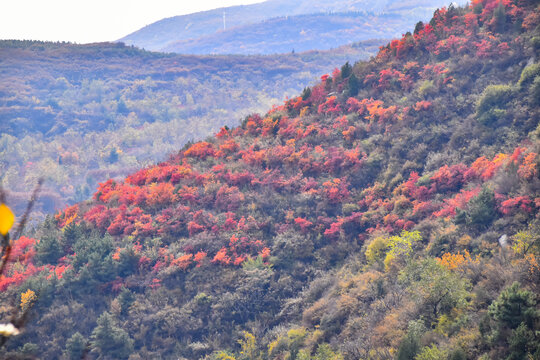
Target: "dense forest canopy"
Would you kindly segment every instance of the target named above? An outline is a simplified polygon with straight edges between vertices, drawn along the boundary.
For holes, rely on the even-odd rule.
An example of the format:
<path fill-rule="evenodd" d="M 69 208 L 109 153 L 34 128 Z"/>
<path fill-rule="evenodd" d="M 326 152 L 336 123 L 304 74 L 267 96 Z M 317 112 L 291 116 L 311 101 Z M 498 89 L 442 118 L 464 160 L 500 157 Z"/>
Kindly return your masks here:
<path fill-rule="evenodd" d="M 215 136 L 187 145 L 164 162 L 135 171 L 124 179 L 101 182 L 92 199 L 68 207 L 14 243 L 14 257 L 0 283 L 3 299 L 18 299 L 29 290 L 37 294 L 25 331 L 9 340 L 1 355 L 10 358 L 80 358 L 86 348 L 88 358 L 171 359 L 535 359 L 540 355 L 539 325 L 540 189 L 539 167 L 540 119 L 540 4 L 535 0 L 474 0 L 469 6 L 438 9 L 429 23 L 418 22 L 414 30 L 382 47 L 377 56 L 368 62 L 347 63 L 312 86 L 266 113 L 248 115 L 238 127 L 222 127 Z M 6 319 L 10 308 L 2 308 Z"/>
<path fill-rule="evenodd" d="M 109 43 L 82 45 L 59 43 L 23 41 L 0 41 L 0 182 L 9 192 L 10 203 L 20 216 L 39 175 L 45 178 L 45 188 L 32 216 L 42 220 L 44 215 L 89 198 L 98 183 L 113 177 L 124 177 L 134 170 L 160 160 L 188 141 L 208 137 L 224 125 L 237 125 L 242 117 L 250 113 L 263 110 L 301 91 L 305 85 L 315 81 L 321 73 L 329 71 L 347 61 L 374 55 L 382 41 L 373 40 L 322 52 L 311 52 L 270 56 L 188 56 L 148 52 L 120 44 Z"/>

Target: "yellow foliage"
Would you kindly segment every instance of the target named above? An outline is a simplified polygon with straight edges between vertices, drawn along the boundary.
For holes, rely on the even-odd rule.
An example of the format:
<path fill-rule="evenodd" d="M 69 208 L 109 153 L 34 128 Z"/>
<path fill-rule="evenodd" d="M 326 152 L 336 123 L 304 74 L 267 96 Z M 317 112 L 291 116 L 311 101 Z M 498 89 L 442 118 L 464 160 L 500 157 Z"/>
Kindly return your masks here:
<path fill-rule="evenodd" d="M 366 249 L 365 254 L 367 260 L 370 265 L 381 259 L 386 250 L 388 246 L 388 238 L 381 237 L 377 237 L 370 242 Z"/>
<path fill-rule="evenodd" d="M 77 217 L 78 216 L 77 214 L 73 214 L 73 215 L 67 218 L 65 222 L 65 226 L 67 226 L 73 222 Z"/>
<path fill-rule="evenodd" d="M 384 261 L 385 270 L 388 271 L 392 268 L 392 265 L 396 257 L 393 253 L 388 253 L 385 258 Z"/>
<path fill-rule="evenodd" d="M 462 255 L 459 251 L 457 254 L 446 253 L 440 258 L 435 259 L 439 262 L 439 264 L 446 268 L 450 270 L 458 270 L 462 268 L 466 264 L 473 263 L 478 261 L 478 259 L 473 260 L 471 257 L 469 252 L 466 249 Z"/>
<path fill-rule="evenodd" d="M 232 356 L 231 356 L 223 351 L 218 352 L 215 357 L 217 360 L 235 360 L 237 359 Z"/>
<path fill-rule="evenodd" d="M 513 241 L 512 248 L 515 253 L 524 256 L 529 253 L 540 253 L 540 248 L 538 238 L 538 234 L 534 234 L 533 232 L 529 231 L 520 231 L 513 236 Z"/>
<path fill-rule="evenodd" d="M 307 337 L 304 343 L 304 348 L 309 351 L 307 352 L 312 352 L 318 344 L 322 342 L 324 337 L 324 333 L 321 329 L 316 329 Z"/>
<path fill-rule="evenodd" d="M 283 339 L 280 335 L 275 341 L 271 342 L 268 346 L 268 355 L 270 356 L 275 355 L 276 350 L 281 346 L 278 345 L 282 345 L 283 341 Z"/>
<path fill-rule="evenodd" d="M 401 232 L 400 236 L 393 236 L 388 239 L 388 250 L 384 262 L 386 272 L 391 269 L 393 264 L 396 260 L 405 258 L 409 257 L 412 252 L 413 243 L 414 244 L 422 240 L 422 238 L 419 231 L 415 231 L 411 232 L 405 230 Z"/>
<path fill-rule="evenodd" d="M 21 294 L 21 301 L 20 306 L 23 312 L 27 311 L 33 304 L 37 298 L 34 291 L 33 291 L 29 289 L 25 292 Z"/>
<path fill-rule="evenodd" d="M 4 204 L 0 204 L 0 233 L 4 236 L 6 236 L 13 225 L 15 220 L 15 217 L 13 213 L 9 207 Z"/>
<path fill-rule="evenodd" d="M 453 323 L 452 319 L 448 316 L 448 315 L 444 314 L 443 315 L 439 317 L 435 330 L 435 332 L 436 332 L 442 335 L 448 336 L 449 329 L 450 329 Z"/>
<path fill-rule="evenodd" d="M 540 273 L 540 264 L 537 257 L 536 258 L 535 254 L 527 254 L 525 257 L 525 259 L 529 265 L 529 271 L 531 275 L 536 273 Z"/>
<path fill-rule="evenodd" d="M 465 256 L 464 256 L 459 252 L 456 254 L 447 253 L 443 254 L 442 258 L 437 258 L 438 262 L 443 266 L 450 270 L 455 270 L 462 266 L 466 261 Z"/>
<path fill-rule="evenodd" d="M 241 349 L 240 353 L 244 358 L 256 360 L 258 358 L 257 356 L 257 352 L 256 339 L 254 335 L 246 331 L 243 331 L 243 335 L 244 339 L 242 339 L 238 340 L 239 345 L 240 343 Z"/>

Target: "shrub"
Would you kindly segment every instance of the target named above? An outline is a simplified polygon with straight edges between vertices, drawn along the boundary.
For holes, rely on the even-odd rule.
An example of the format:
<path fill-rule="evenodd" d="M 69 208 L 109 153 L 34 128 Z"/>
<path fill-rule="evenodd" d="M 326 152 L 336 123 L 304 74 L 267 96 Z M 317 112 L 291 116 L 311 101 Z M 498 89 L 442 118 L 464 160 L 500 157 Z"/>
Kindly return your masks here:
<path fill-rule="evenodd" d="M 484 89 L 477 103 L 476 110 L 476 115 L 479 121 L 485 125 L 489 125 L 501 119 L 506 115 L 506 111 L 503 109 L 512 97 L 513 91 L 512 87 L 508 85 L 490 85 Z"/>
<path fill-rule="evenodd" d="M 527 85 L 533 82 L 533 81 L 536 77 L 540 76 L 540 63 L 535 63 L 533 64 L 528 66 L 524 68 L 522 72 L 519 80 L 517 84 L 518 86 L 522 88 Z"/>

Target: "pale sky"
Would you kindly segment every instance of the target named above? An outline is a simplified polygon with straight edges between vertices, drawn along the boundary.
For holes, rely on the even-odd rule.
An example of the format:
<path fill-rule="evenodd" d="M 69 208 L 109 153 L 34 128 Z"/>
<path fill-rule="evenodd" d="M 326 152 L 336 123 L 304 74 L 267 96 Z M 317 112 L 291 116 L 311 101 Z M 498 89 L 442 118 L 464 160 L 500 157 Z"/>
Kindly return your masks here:
<path fill-rule="evenodd" d="M 67 41 L 81 43 L 108 41 L 113 41 L 156 21 L 168 17 L 228 6 L 262 2 L 262 0 L 115 0 L 0 0 L 0 39 L 15 39 L 61 41 Z"/>

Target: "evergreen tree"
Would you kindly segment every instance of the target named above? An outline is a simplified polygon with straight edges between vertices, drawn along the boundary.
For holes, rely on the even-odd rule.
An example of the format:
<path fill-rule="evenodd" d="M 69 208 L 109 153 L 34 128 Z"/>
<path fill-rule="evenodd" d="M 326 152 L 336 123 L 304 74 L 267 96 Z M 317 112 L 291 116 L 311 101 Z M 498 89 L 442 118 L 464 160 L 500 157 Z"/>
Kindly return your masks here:
<path fill-rule="evenodd" d="M 78 331 L 67 340 L 66 345 L 64 352 L 64 356 L 71 360 L 78 360 L 82 358 L 84 354 L 86 346 L 86 340 Z"/>
<path fill-rule="evenodd" d="M 521 289 L 519 282 L 514 282 L 511 286 L 504 290 L 499 296 L 489 307 L 489 314 L 497 321 L 498 321 L 501 327 L 506 327 L 512 329 L 516 329 L 522 323 L 526 324 L 529 328 L 533 328 L 535 322 L 538 318 L 538 311 L 536 308 L 536 303 L 535 294 L 527 290 Z"/>
<path fill-rule="evenodd" d="M 116 326 L 112 315 L 105 311 L 98 319 L 96 328 L 93 331 L 91 337 L 91 348 L 93 352 L 99 354 L 99 358 L 111 357 L 117 359 L 127 359 L 133 350 L 133 340 L 131 339 L 126 331 Z"/>
<path fill-rule="evenodd" d="M 348 93 L 350 97 L 353 97 L 357 95 L 359 91 L 360 87 L 360 82 L 358 78 L 352 73 L 350 76 L 348 81 L 349 89 Z"/>
<path fill-rule="evenodd" d="M 495 219 L 496 215 L 496 205 L 494 192 L 490 189 L 485 187 L 478 195 L 478 196 L 472 199 L 469 204 L 468 219 L 469 224 L 473 225 L 477 227 L 484 227 L 488 225 Z"/>

